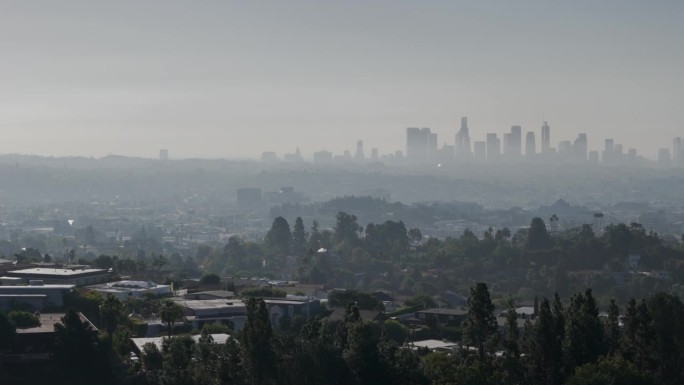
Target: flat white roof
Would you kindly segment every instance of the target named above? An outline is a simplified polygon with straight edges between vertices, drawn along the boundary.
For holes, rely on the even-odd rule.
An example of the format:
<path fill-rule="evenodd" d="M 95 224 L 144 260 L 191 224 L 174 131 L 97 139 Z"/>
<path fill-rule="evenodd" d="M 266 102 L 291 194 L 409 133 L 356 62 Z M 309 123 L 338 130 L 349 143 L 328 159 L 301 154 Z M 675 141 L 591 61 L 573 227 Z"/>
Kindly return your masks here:
<path fill-rule="evenodd" d="M 59 275 L 68 277 L 73 276 L 78 276 L 84 274 L 98 273 L 107 274 L 107 270 L 101 269 L 78 269 L 74 270 L 67 268 L 30 268 L 18 270 L 8 271 L 8 273 L 25 275 L 44 276 L 48 276 Z"/>
<path fill-rule="evenodd" d="M 41 290 L 66 290 L 71 289 L 75 287 L 75 285 L 61 284 L 49 285 L 51 284 L 45 284 L 43 285 L 26 286 L 8 285 L 0 285 L 0 290 L 9 290 L 13 291 L 20 290 L 32 291 Z"/>
<path fill-rule="evenodd" d="M 196 310 L 203 309 L 210 309 L 233 308 L 242 308 L 247 307 L 243 301 L 239 300 L 215 299 L 209 300 L 173 300 L 178 304 L 185 307 Z"/>
<path fill-rule="evenodd" d="M 418 347 L 427 348 L 431 350 L 440 349 L 446 350 L 451 349 L 458 347 L 458 343 L 446 341 L 430 339 L 429 340 L 417 341 L 411 343 L 413 346 Z"/>

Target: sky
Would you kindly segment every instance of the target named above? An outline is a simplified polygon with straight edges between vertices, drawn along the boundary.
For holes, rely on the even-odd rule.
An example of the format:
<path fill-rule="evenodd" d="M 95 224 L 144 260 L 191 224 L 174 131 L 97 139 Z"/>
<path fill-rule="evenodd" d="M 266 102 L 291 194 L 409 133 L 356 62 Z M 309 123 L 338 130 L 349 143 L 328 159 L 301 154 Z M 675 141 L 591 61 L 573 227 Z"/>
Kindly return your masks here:
<path fill-rule="evenodd" d="M 606 137 L 653 158 L 660 147 L 670 147 L 674 136 L 684 136 L 684 1 L 528 1 L 346 0 L 342 1 L 118 0 L 0 0 L 0 152 L 60 156 L 105 156 L 109 154 L 156 157 L 160 148 L 168 148 L 171 158 L 257 158 L 263 150 L 289 154 L 299 147 L 306 158 L 322 148 L 336 153 L 354 149 L 357 140 L 363 140 L 366 150 L 377 146 L 381 154 L 405 149 L 405 127 L 428 127 L 439 134 L 439 145 L 452 144 L 462 116 L 468 116 L 471 140 L 484 140 L 487 132 L 505 133 L 515 124 L 538 134 L 543 120 L 550 122 L 552 146 L 587 132 L 590 149 L 601 149 Z"/>

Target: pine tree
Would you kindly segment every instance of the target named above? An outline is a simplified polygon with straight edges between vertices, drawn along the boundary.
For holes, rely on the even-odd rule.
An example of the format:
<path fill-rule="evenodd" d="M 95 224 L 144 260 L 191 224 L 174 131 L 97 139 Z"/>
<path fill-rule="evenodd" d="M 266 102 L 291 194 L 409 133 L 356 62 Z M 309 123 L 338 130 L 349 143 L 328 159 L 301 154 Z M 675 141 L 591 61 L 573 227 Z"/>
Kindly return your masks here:
<path fill-rule="evenodd" d="M 305 230 L 303 221 L 301 217 L 297 217 L 294 224 L 293 233 L 293 252 L 298 255 L 304 254 L 306 250 L 306 246 L 308 235 Z"/>
<path fill-rule="evenodd" d="M 463 332 L 464 342 L 473 346 L 477 347 L 481 362 L 485 360 L 486 346 L 488 343 L 495 342 L 498 335 L 498 328 L 494 311 L 495 308 L 491 301 L 491 298 L 486 283 L 480 282 L 470 289 L 470 296 L 467 303 L 469 307 L 467 320 L 464 323 L 464 328 Z"/>
<path fill-rule="evenodd" d="M 273 370 L 276 365 L 276 358 L 273 350 L 272 343 L 273 330 L 269 321 L 269 314 L 263 299 L 250 298 L 247 303 L 247 320 L 240 334 L 240 344 L 243 354 L 243 366 L 247 377 L 252 385 L 262 385 L 272 383 L 274 379 Z"/>

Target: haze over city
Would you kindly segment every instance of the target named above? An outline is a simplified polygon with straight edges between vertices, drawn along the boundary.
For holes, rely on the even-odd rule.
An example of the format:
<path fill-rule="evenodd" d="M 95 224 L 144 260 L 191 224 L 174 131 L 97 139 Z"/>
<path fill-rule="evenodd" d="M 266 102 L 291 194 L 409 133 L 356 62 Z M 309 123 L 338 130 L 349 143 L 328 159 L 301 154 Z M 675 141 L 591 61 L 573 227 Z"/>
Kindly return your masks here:
<path fill-rule="evenodd" d="M 323 148 L 336 154 L 353 149 L 360 138 L 368 148 L 377 147 L 382 154 L 405 149 L 406 127 L 428 127 L 439 134 L 439 145 L 452 144 L 462 116 L 468 116 L 472 141 L 484 141 L 487 132 L 506 133 L 512 125 L 522 125 L 522 131 L 538 131 L 544 119 L 553 126 L 553 141 L 574 140 L 578 132 L 588 133 L 589 149 L 601 151 L 606 137 L 655 159 L 659 148 L 671 148 L 672 138 L 684 135 L 680 104 L 684 91 L 682 39 L 684 6 L 680 1 L 641 2 L 637 1 L 580 1 L 564 4 L 537 2 L 388 1 L 323 3 L 315 1 L 224 2 L 130 1 L 99 3 L 88 1 L 4 1 L 0 7 L 0 73 L 0 153 L 100 156 L 110 154 L 155 157 L 159 148 L 168 148 L 174 158 L 258 158 L 262 151 L 293 152 L 298 145 L 306 157 Z"/>

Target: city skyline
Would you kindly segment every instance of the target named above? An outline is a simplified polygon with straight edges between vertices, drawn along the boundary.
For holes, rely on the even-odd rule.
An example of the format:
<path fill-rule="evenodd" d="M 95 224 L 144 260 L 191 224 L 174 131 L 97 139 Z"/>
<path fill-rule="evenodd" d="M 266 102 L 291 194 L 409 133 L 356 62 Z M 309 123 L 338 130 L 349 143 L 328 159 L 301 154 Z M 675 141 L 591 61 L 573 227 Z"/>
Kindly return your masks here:
<path fill-rule="evenodd" d="M 363 138 L 367 148 L 376 147 L 385 152 L 403 147 L 403 137 L 394 134 L 402 127 L 430 127 L 442 137 L 453 137 L 461 116 L 468 115 L 472 140 L 483 140 L 486 132 L 504 132 L 513 124 L 536 130 L 542 120 L 554 122 L 554 142 L 575 139 L 574 132 L 587 132 L 590 148 L 602 148 L 599 138 L 613 137 L 627 148 L 636 147 L 650 159 L 684 130 L 679 104 L 684 88 L 682 44 L 684 4 L 673 0 L 649 4 L 637 1 L 578 1 L 571 4 L 552 4 L 536 1 L 505 2 L 427 1 L 422 3 L 384 0 L 373 2 L 268 1 L 256 3 L 212 2 L 197 4 L 169 1 L 95 3 L 81 0 L 27 2 L 7 0 L 0 15 L 0 133 L 0 153 L 100 156 L 111 154 L 152 157 L 157 148 L 167 148 L 174 157 L 239 158 L 254 157 L 267 148 L 282 154 L 299 146 L 308 154 L 321 147 L 338 154 Z"/>

